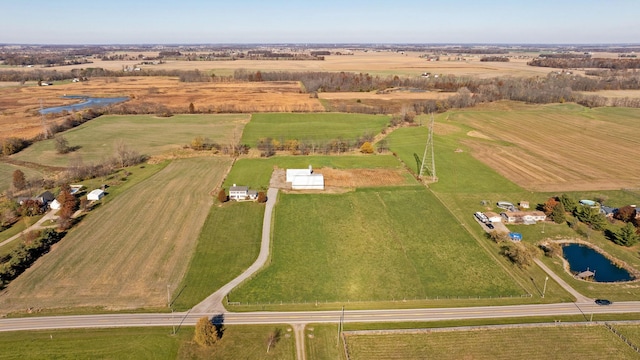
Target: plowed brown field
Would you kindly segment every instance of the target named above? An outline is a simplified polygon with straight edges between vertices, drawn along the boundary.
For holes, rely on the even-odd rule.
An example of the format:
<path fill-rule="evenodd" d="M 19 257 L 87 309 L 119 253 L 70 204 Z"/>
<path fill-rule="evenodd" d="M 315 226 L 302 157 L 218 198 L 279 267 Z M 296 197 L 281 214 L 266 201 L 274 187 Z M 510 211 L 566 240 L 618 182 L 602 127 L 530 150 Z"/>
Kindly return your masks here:
<path fill-rule="evenodd" d="M 527 189 L 539 191 L 570 191 L 615 189 L 640 187 L 640 165 L 634 150 L 640 148 L 640 109 L 606 108 L 590 109 L 575 105 L 551 105 L 547 106 L 530 106 L 524 111 L 519 105 L 517 110 L 505 111 L 489 111 L 477 110 L 463 111 L 451 114 L 449 121 L 461 122 L 477 130 L 463 142 L 473 149 L 472 154 L 507 178 Z M 479 132 L 485 135 L 484 139 L 472 136 Z"/>

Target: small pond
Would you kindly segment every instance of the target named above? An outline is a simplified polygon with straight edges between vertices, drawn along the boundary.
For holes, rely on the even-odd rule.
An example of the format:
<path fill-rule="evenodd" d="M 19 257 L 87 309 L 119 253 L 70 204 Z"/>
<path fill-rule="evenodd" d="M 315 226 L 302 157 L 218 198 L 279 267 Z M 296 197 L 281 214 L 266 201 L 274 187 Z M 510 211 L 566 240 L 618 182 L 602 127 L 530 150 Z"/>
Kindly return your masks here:
<path fill-rule="evenodd" d="M 46 108 L 39 111 L 41 115 L 42 114 L 57 113 L 65 111 L 65 110 L 70 112 L 79 110 L 91 107 L 97 107 L 109 105 L 122 102 L 129 100 L 129 98 L 127 97 L 99 98 L 79 95 L 70 95 L 68 96 L 63 96 L 63 98 L 70 99 L 80 99 L 85 101 L 75 104 Z"/>
<path fill-rule="evenodd" d="M 570 270 L 574 273 L 578 273 L 587 270 L 595 272 L 594 281 L 599 282 L 612 282 L 633 280 L 633 278 L 627 270 L 618 267 L 603 255 L 589 247 L 573 243 L 563 246 L 563 257 L 569 262 Z"/>

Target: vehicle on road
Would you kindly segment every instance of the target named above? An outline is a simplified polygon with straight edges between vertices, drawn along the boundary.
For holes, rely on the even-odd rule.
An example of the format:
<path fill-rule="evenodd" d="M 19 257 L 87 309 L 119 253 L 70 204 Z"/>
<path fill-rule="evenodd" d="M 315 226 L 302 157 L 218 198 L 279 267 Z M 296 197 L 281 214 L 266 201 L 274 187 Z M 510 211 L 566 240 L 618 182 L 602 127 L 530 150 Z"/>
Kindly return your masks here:
<path fill-rule="evenodd" d="M 610 305 L 613 303 L 609 300 L 605 299 L 597 299 L 596 298 L 595 303 L 602 306 Z"/>
<path fill-rule="evenodd" d="M 490 223 L 488 223 L 486 224 L 487 228 L 492 229 L 494 229 L 494 225 Z"/>

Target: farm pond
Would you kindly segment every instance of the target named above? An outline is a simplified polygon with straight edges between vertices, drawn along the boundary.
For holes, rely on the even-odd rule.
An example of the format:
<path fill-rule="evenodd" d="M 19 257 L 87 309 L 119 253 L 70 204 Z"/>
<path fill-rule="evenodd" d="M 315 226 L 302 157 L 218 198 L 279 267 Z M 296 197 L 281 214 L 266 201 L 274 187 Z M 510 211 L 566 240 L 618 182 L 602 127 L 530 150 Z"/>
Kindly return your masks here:
<path fill-rule="evenodd" d="M 52 113 L 57 113 L 65 111 L 69 111 L 69 112 L 83 109 L 92 107 L 96 107 L 105 106 L 126 101 L 130 99 L 127 97 L 122 97 L 102 98 L 79 95 L 66 95 L 62 98 L 71 99 L 79 99 L 84 101 L 74 104 L 61 106 L 46 108 L 39 111 L 39 113 L 44 115 Z"/>
<path fill-rule="evenodd" d="M 603 255 L 588 246 L 572 243 L 563 246 L 563 257 L 569 262 L 571 273 L 579 273 L 588 270 L 594 273 L 593 280 L 597 282 L 610 282 L 629 281 L 635 279 L 626 269 L 618 267 Z"/>

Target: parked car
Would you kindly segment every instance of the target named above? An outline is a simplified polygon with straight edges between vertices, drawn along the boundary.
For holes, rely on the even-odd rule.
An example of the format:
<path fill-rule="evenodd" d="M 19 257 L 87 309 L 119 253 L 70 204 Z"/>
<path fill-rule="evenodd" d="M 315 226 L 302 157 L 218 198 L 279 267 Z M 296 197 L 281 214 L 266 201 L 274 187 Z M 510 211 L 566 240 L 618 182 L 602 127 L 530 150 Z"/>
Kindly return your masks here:
<path fill-rule="evenodd" d="M 494 225 L 490 223 L 488 223 L 486 224 L 487 228 L 492 229 L 494 229 Z"/>

